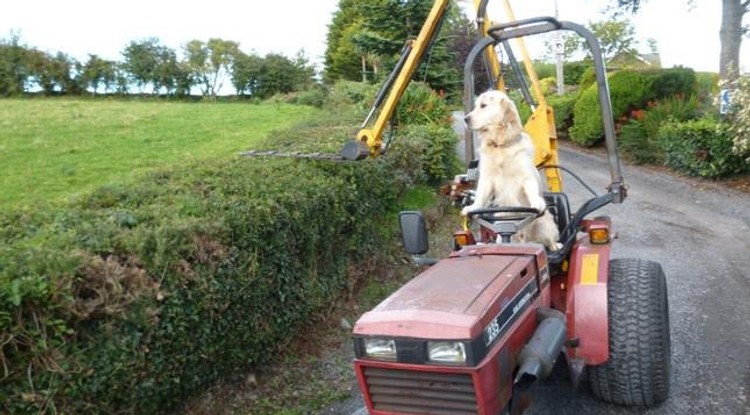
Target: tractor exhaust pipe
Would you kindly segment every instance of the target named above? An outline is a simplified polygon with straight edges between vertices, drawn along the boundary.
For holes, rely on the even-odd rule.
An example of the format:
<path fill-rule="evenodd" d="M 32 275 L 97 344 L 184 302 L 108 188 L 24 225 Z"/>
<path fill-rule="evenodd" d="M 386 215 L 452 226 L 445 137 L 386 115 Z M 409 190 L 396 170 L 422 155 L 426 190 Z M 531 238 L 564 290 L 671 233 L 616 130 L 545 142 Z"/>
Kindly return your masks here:
<path fill-rule="evenodd" d="M 522 351 L 519 358 L 520 367 L 514 382 L 514 387 L 518 390 L 527 390 L 534 382 L 549 375 L 563 346 L 567 336 L 565 316 L 561 312 L 547 308 L 538 310 L 541 320 L 534 334 Z"/>

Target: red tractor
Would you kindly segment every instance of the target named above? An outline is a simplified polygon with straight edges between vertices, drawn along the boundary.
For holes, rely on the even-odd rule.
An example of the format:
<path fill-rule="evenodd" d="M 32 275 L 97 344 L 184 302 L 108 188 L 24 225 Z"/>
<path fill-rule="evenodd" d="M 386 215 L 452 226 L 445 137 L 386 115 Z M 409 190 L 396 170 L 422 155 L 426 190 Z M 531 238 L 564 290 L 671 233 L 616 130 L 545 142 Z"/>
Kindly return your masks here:
<path fill-rule="evenodd" d="M 595 395 L 608 402 L 625 405 L 653 406 L 665 400 L 669 392 L 670 364 L 670 340 L 666 281 L 660 264 L 637 259 L 612 259 L 612 223 L 608 216 L 589 217 L 602 206 L 624 201 L 627 189 L 621 177 L 609 92 L 598 42 L 588 30 L 576 24 L 545 17 L 492 26 L 472 50 L 465 67 L 465 111 L 470 112 L 474 95 L 473 64 L 487 49 L 511 39 L 558 30 L 575 31 L 587 41 L 594 59 L 611 179 L 606 194 L 595 195 L 571 213 L 567 195 L 561 191 L 547 192 L 544 196 L 560 230 L 562 250 L 548 253 L 542 245 L 511 243 L 511 236 L 540 213 L 530 208 L 500 206 L 469 212 L 465 229 L 455 234 L 455 248 L 445 259 L 429 261 L 430 266 L 357 321 L 353 329 L 356 374 L 368 409 L 372 415 L 401 414 L 467 414 L 492 415 L 521 413 L 528 405 L 527 393 L 534 382 L 548 375 L 562 354 L 575 384 L 586 375 Z M 400 220 L 405 250 L 412 255 L 425 254 L 428 248 L 425 221 L 418 212 L 401 212 Z M 474 168 L 453 183 L 453 197 L 464 205 L 471 203 Z M 467 155 L 472 154 L 471 137 L 467 136 Z M 556 170 L 565 168 L 547 163 L 543 168 Z M 556 146 L 550 146 L 551 158 L 556 161 Z"/>

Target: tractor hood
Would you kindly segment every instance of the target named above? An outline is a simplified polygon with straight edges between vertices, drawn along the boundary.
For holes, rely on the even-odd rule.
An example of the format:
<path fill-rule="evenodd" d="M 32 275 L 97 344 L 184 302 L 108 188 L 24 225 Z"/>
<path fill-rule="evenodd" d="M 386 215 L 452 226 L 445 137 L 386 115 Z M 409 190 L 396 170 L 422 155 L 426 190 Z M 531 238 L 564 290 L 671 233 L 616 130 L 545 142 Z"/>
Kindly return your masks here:
<path fill-rule="evenodd" d="M 538 292 L 538 256 L 545 254 L 537 248 L 518 249 L 514 252 L 498 254 L 496 246 L 468 247 L 448 258 L 440 261 L 420 274 L 358 320 L 353 331 L 357 336 L 381 336 L 432 339 L 472 339 L 478 335 L 486 324 L 511 302 L 520 300 L 516 295 L 522 292 L 534 294 Z"/>

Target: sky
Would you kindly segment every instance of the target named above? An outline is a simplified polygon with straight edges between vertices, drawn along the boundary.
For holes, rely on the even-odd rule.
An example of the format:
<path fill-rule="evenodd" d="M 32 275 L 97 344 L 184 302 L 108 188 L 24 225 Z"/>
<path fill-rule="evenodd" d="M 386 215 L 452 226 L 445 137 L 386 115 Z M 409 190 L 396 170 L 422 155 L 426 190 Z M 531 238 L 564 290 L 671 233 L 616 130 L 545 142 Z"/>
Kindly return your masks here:
<path fill-rule="evenodd" d="M 242 50 L 263 55 L 272 52 L 292 57 L 302 50 L 315 63 L 322 63 L 328 26 L 339 0 L 280 0 L 272 1 L 250 0 L 243 2 L 223 0 L 202 1 L 188 0 L 177 1 L 133 0 L 126 2 L 83 0 L 17 0 L 6 2 L 0 15 L 0 38 L 8 39 L 12 32 L 19 33 L 22 43 L 49 52 L 62 51 L 80 60 L 85 60 L 90 52 L 106 59 L 122 60 L 120 52 L 131 41 L 157 36 L 165 45 L 177 50 L 192 39 L 205 40 L 215 37 L 239 42 Z M 718 71 L 719 50 L 720 2 L 713 0 L 694 0 L 690 9 L 687 0 L 645 0 L 644 5 L 638 15 L 632 18 L 638 38 L 643 40 L 641 50 L 647 51 L 645 38 L 656 39 L 664 68 L 682 64 L 700 71 Z M 606 4 L 606 0 L 558 0 L 560 19 L 583 23 L 602 20 L 601 5 Z M 555 0 L 511 0 L 517 19 L 541 15 L 553 15 Z M 507 21 L 499 0 L 492 0 L 489 7 L 490 18 L 495 21 Z M 750 70 L 750 40 L 744 40 L 741 67 Z M 530 53 L 541 52 L 541 43 L 532 41 L 529 45 Z"/>

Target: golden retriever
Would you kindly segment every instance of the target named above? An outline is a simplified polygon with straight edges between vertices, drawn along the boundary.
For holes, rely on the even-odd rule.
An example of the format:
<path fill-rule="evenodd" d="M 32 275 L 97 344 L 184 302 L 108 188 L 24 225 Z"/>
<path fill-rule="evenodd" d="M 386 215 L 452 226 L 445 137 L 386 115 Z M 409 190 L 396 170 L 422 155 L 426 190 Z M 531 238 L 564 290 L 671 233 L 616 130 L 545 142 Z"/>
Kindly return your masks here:
<path fill-rule="evenodd" d="M 539 242 L 554 252 L 563 246 L 558 242 L 559 236 L 558 229 L 550 213 L 546 209 L 546 204 L 541 192 L 541 178 L 534 164 L 534 149 L 530 138 L 524 131 L 515 105 L 505 93 L 498 91 L 487 91 L 477 97 L 473 111 L 466 115 L 465 120 L 467 127 L 477 132 L 481 142 L 479 150 L 479 176 L 473 204 L 465 207 L 462 211 L 464 215 L 469 211 L 494 205 L 499 206 L 524 206 L 534 208 L 545 213 L 519 232 L 514 239 L 520 242 Z"/>

